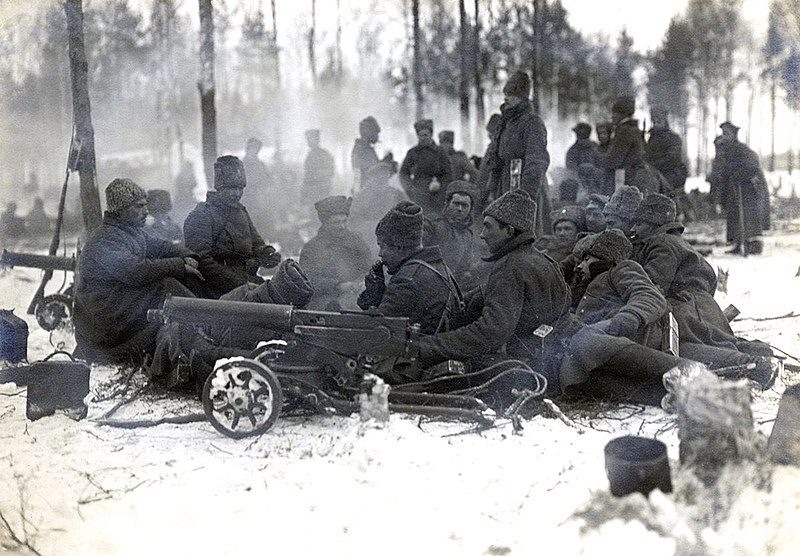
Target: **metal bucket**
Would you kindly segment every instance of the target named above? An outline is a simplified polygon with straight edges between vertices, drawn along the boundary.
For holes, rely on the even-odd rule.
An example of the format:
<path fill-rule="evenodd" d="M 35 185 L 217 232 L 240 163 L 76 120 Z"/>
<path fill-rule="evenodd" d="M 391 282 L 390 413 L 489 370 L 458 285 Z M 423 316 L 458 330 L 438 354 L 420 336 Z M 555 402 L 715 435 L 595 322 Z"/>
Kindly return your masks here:
<path fill-rule="evenodd" d="M 609 480 L 612 495 L 622 497 L 634 492 L 639 492 L 646 496 L 656 487 L 666 493 L 672 492 L 672 487 L 669 463 L 667 456 L 666 446 L 663 442 L 649 438 L 633 436 L 623 436 L 610 441 L 606 445 L 604 450 L 606 473 Z"/>

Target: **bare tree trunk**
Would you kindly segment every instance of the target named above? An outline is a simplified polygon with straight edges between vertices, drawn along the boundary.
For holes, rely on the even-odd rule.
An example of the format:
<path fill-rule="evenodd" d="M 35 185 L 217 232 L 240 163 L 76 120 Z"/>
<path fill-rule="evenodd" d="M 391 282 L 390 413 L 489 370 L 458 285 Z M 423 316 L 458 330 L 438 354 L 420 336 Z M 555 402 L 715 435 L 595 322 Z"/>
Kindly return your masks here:
<path fill-rule="evenodd" d="M 341 77 L 343 71 L 343 67 L 341 43 L 342 28 L 341 23 L 341 9 L 340 0 L 337 0 L 337 12 L 335 53 L 336 59 L 336 72 L 337 78 Z"/>
<path fill-rule="evenodd" d="M 541 102 L 541 57 L 542 43 L 544 0 L 534 0 L 534 12 L 533 16 L 534 38 L 534 52 L 532 64 L 532 90 L 533 92 L 532 105 L 533 112 L 539 115 Z"/>
<path fill-rule="evenodd" d="M 749 87 L 749 91 L 747 111 L 747 125 L 746 142 L 749 146 L 750 142 L 751 131 L 753 122 L 753 113 L 755 98 L 755 90 L 756 82 L 751 77 L 748 81 Z"/>
<path fill-rule="evenodd" d="M 474 63 L 474 73 L 476 101 L 477 139 L 477 145 L 482 147 L 483 128 L 485 123 L 485 115 L 484 92 L 482 84 L 481 69 L 480 17 L 480 0 L 474 0 L 475 19 L 473 47 Z"/>
<path fill-rule="evenodd" d="M 68 44 L 72 89 L 72 99 L 75 128 L 75 139 L 80 141 L 80 157 L 78 167 L 80 183 L 80 196 L 84 226 L 87 232 L 100 226 L 102 219 L 102 215 L 98 188 L 96 182 L 96 164 L 94 135 L 88 86 L 88 65 L 86 57 L 84 42 L 82 0 L 65 0 L 64 9 L 67 21 Z"/>
<path fill-rule="evenodd" d="M 771 132 L 770 155 L 768 169 L 772 173 L 775 169 L 775 139 L 776 105 L 776 91 L 777 79 L 774 71 L 771 72 L 770 95 L 771 121 Z"/>
<path fill-rule="evenodd" d="M 315 44 L 316 9 L 316 0 L 311 0 L 311 24 L 308 36 L 308 48 L 310 68 L 312 83 L 316 87 L 317 77 L 316 67 Z"/>
<path fill-rule="evenodd" d="M 460 80 L 459 85 L 461 128 L 460 132 L 463 144 L 471 146 L 469 120 L 470 105 L 469 82 L 469 58 L 468 49 L 469 37 L 467 17 L 465 7 L 465 0 L 459 0 L 460 49 Z"/>
<path fill-rule="evenodd" d="M 415 102 L 416 120 L 422 119 L 424 112 L 424 101 L 422 85 L 421 64 L 420 31 L 419 8 L 419 0 L 412 0 L 413 41 L 413 83 L 415 94 Z"/>
<path fill-rule="evenodd" d="M 276 9 L 276 0 L 271 0 L 272 28 L 273 33 L 272 34 L 275 62 L 275 76 L 277 89 L 280 89 L 281 83 L 280 58 L 278 44 Z"/>
<path fill-rule="evenodd" d="M 199 0 L 200 32 L 200 49 L 199 53 L 201 73 L 198 85 L 200 96 L 201 111 L 202 147 L 205 174 L 208 186 L 213 187 L 214 167 L 217 151 L 216 114 L 214 99 L 215 95 L 214 70 L 214 29 L 212 0 Z"/>

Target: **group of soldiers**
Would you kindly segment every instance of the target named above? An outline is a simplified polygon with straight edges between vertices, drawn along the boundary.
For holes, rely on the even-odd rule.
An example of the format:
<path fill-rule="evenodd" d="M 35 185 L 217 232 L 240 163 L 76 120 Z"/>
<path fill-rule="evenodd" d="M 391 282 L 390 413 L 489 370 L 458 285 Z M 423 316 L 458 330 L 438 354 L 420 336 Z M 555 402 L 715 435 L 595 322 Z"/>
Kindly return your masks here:
<path fill-rule="evenodd" d="M 502 356 L 523 359 L 547 376 L 551 392 L 612 396 L 659 389 L 666 370 L 698 360 L 712 368 L 740 366 L 741 374 L 769 387 L 774 377 L 769 346 L 737 338 L 714 298 L 717 278 L 708 262 L 684 239 L 671 185 L 658 169 L 649 170 L 643 160 L 644 146 L 630 99 L 619 99 L 612 108 L 613 134 L 606 156 L 595 152 L 591 162 L 571 151 L 567 159 L 608 171 L 624 170 L 623 182 L 586 190 L 585 207 L 562 202 L 552 211 L 544 177 L 549 165 L 546 126 L 530 107 L 530 79 L 520 71 L 508 79 L 499 116 L 490 119 L 491 141 L 483 158 L 473 160 L 453 148 L 452 133 L 440 134 L 436 145 L 430 119 L 415 123 L 418 140 L 398 168 L 391 154 L 379 159 L 374 149 L 381 128 L 372 116 L 361 121 L 351 155 L 358 191 L 352 199 L 307 187 L 320 222 L 319 231 L 301 249 L 298 262 L 283 256 L 264 240 L 242 200 L 250 180 L 247 163 L 227 154 L 214 163 L 214 187 L 183 221 L 182 242 L 158 233 L 176 225 L 162 216 L 159 230 L 145 227 L 148 211 L 169 209 L 163 193 L 146 192 L 130 179 L 114 179 L 105 190 L 107 209 L 101 226 L 90 235 L 80 256 L 74 313 L 77 355 L 90 360 L 149 364 L 151 375 L 160 376 L 178 352 L 191 359 L 196 381 L 203 381 L 217 357 L 248 352 L 271 332 L 246 330 L 226 336 L 147 321 L 147 310 L 158 308 L 167 295 L 285 304 L 322 310 L 367 310 L 405 318 L 418 326 L 423 336 L 402 346 L 405 356 L 420 363 L 386 378 L 390 383 L 426 380 L 426 370 L 443 361 Z M 680 357 L 663 342 L 671 317 L 678 323 Z M 726 165 L 736 164 L 738 154 L 726 143 Z M 388 184 L 394 173 L 398 173 L 403 192 Z M 638 181 L 641 173 L 662 176 L 654 182 Z M 660 154 L 653 144 L 651 160 Z M 725 171 L 720 162 L 715 179 Z"/>

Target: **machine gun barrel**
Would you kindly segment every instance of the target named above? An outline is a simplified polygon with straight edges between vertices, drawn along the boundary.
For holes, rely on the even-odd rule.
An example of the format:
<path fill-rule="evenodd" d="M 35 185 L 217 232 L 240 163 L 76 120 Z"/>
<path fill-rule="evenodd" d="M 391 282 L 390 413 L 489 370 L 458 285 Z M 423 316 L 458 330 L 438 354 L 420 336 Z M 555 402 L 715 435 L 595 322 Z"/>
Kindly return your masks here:
<path fill-rule="evenodd" d="M 287 332 L 292 330 L 292 313 L 295 308 L 291 305 L 264 304 L 247 302 L 178 297 L 171 297 L 166 299 L 163 306 L 162 315 L 167 320 L 201 325 L 229 327 L 233 328 L 252 327 L 267 328 L 278 331 Z"/>
<path fill-rule="evenodd" d="M 39 255 L 26 253 L 17 253 L 3 250 L 0 260 L 0 267 L 6 268 L 15 267 L 19 267 L 36 268 L 44 270 L 55 270 L 74 271 L 76 266 L 76 261 L 74 256 L 68 257 L 43 255 Z"/>

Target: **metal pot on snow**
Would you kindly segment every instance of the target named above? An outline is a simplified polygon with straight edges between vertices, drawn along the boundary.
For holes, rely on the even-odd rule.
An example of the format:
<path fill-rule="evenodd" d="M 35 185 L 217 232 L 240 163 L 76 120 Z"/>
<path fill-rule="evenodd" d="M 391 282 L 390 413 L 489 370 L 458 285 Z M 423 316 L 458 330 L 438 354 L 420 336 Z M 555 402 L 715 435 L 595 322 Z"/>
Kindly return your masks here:
<path fill-rule="evenodd" d="M 634 492 L 639 492 L 646 496 L 654 489 L 658 488 L 663 492 L 668 493 L 672 491 L 671 477 L 666 445 L 661 441 L 645 437 L 629 436 L 624 436 L 612 440 L 606 444 L 604 451 L 606 472 L 610 485 L 611 494 L 618 497 L 625 496 Z"/>

